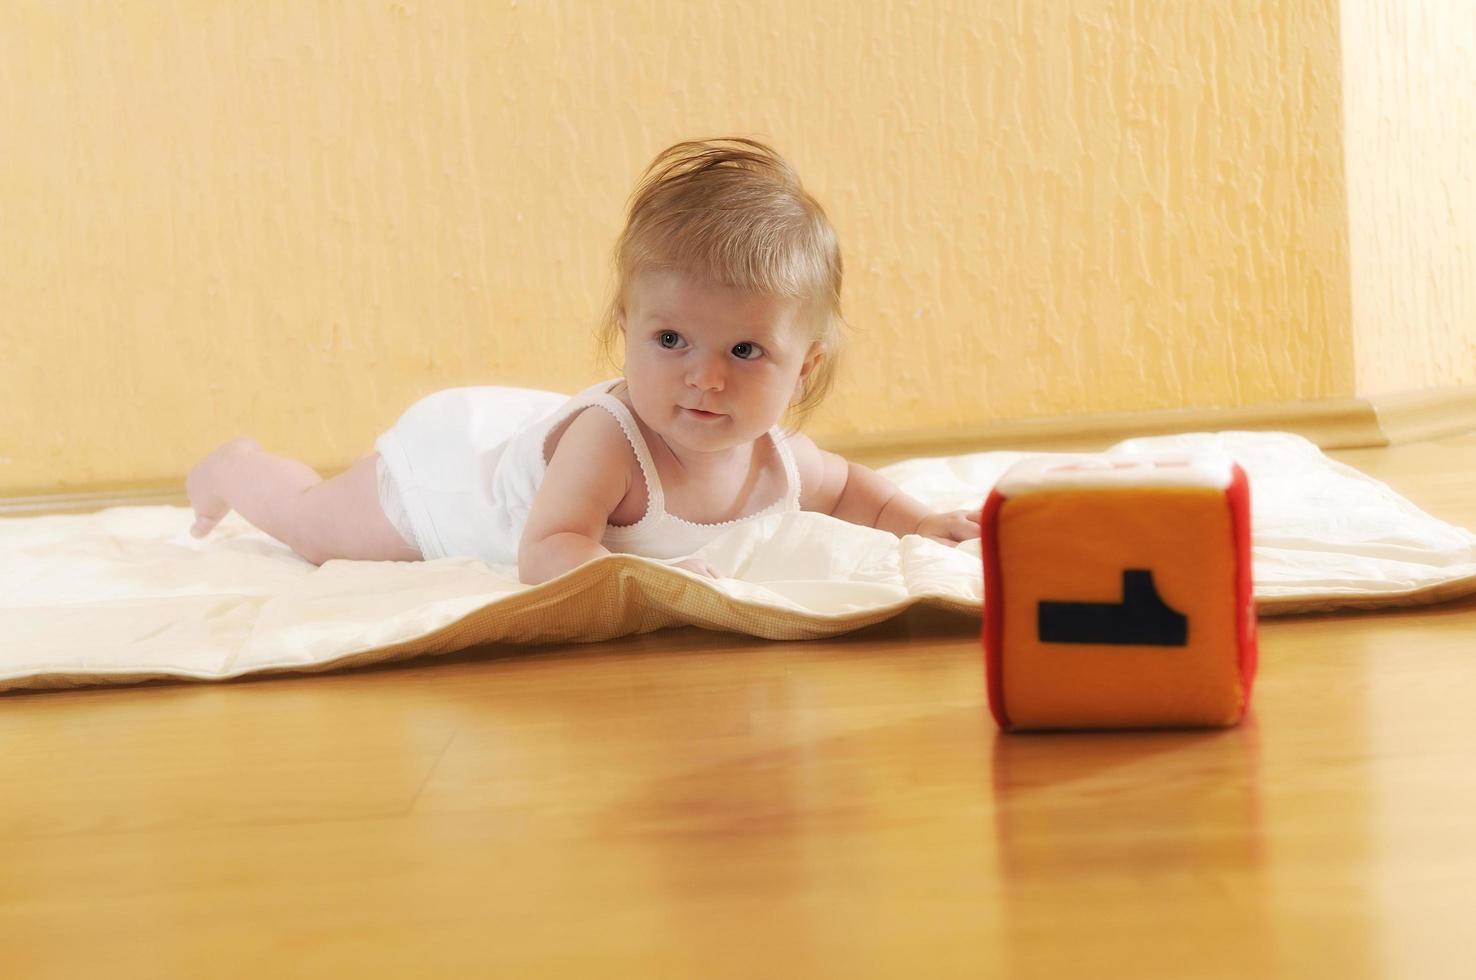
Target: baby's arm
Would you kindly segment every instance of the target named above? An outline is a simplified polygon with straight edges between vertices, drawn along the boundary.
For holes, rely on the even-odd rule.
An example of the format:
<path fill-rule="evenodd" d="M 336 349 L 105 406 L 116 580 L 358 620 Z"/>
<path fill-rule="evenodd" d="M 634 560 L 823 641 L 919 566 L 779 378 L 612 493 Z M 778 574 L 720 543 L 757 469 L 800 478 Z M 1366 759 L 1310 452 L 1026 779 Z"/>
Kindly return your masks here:
<path fill-rule="evenodd" d="M 817 511 L 854 523 L 888 531 L 899 536 L 915 533 L 947 543 L 979 538 L 980 532 L 977 515 L 966 511 L 936 512 L 923 503 L 901 491 L 896 485 L 869 468 L 846 460 L 839 455 L 821 450 L 806 436 L 797 434 L 789 438 L 801 479 L 801 508 Z"/>
<path fill-rule="evenodd" d="M 579 414 L 560 437 L 533 502 L 520 542 L 518 560 L 520 581 L 534 585 L 555 577 L 591 559 L 611 553 L 600 543 L 610 516 L 631 489 L 632 450 L 617 421 L 604 410 L 590 409 Z"/>

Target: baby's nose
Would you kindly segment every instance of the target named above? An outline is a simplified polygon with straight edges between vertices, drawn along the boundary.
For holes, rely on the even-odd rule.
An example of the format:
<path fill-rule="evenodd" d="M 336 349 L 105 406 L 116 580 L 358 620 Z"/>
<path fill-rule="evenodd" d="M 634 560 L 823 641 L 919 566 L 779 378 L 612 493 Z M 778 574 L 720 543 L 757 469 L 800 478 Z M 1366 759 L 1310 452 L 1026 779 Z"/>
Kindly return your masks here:
<path fill-rule="evenodd" d="M 726 373 L 726 367 L 720 357 L 698 357 L 692 365 L 688 375 L 688 384 L 697 389 L 719 391 L 725 387 Z"/>

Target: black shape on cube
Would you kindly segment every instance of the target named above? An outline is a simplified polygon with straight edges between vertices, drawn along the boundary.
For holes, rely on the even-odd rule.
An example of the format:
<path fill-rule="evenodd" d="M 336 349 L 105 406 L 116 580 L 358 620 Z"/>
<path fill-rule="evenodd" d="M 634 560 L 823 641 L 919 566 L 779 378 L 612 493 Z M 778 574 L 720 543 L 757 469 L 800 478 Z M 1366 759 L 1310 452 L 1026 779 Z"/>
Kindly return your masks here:
<path fill-rule="evenodd" d="M 1041 601 L 1038 608 L 1038 632 L 1041 643 L 1185 646 L 1188 640 L 1188 618 L 1169 607 L 1158 594 L 1151 570 L 1129 569 L 1122 572 L 1123 600 L 1120 604 Z"/>

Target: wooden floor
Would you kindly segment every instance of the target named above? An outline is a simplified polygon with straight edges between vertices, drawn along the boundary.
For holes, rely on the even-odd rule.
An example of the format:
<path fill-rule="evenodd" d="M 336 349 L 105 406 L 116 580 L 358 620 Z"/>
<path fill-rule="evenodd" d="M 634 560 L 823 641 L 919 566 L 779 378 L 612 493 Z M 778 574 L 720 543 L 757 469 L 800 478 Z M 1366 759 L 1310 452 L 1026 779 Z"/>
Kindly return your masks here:
<path fill-rule="evenodd" d="M 1476 600 L 1413 611 L 1263 621 L 1261 671 L 1252 720 L 1231 732 L 999 737 L 987 714 L 975 620 L 918 614 L 838 641 L 777 644 L 686 630 L 574 648 L 478 652 L 396 668 L 212 685 L 169 685 L 0 696 L 0 975 L 7 977 L 860 977 L 1451 977 L 1476 975 Z M 1399 448 L 1335 454 L 1386 480 L 1436 515 L 1476 528 L 1476 435 Z"/>

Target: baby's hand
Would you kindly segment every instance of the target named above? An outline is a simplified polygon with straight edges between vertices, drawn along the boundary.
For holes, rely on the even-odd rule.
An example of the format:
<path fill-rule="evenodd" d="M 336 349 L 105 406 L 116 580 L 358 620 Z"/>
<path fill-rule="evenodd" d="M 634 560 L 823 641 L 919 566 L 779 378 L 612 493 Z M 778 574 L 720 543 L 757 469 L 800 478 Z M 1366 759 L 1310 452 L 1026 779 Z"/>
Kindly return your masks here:
<path fill-rule="evenodd" d="M 964 510 L 930 514 L 921 520 L 915 533 L 950 546 L 963 541 L 978 539 L 981 535 L 979 516 L 976 512 Z"/>
<path fill-rule="evenodd" d="M 714 579 L 721 577 L 713 568 L 704 561 L 694 557 L 672 563 L 672 567 L 677 567 Z"/>

